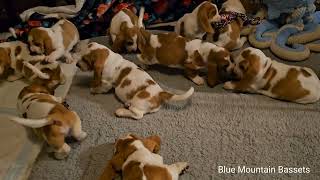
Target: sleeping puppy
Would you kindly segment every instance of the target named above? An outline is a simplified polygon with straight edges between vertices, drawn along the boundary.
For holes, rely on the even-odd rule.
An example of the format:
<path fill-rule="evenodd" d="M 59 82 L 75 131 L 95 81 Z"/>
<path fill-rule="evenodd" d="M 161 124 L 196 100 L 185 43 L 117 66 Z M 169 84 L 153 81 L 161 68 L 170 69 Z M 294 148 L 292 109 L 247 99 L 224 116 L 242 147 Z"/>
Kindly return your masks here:
<path fill-rule="evenodd" d="M 183 68 L 187 77 L 188 78 L 198 85 L 204 84 L 203 78 L 198 75 L 199 73 L 198 71 L 203 69 L 208 68 L 208 84 L 213 87 L 218 83 L 219 75 L 218 71 L 222 72 L 223 68 L 226 71 L 229 65 L 232 65 L 229 52 L 223 48 L 217 46 L 211 43 L 204 43 L 200 40 L 197 39 L 187 42 L 185 38 L 174 33 L 163 33 L 156 35 L 141 29 L 138 44 L 139 49 L 141 53 L 137 56 L 139 60 L 145 65 L 159 64 L 170 67 L 179 68 Z"/>
<path fill-rule="evenodd" d="M 240 81 L 233 81 L 224 83 L 224 88 L 227 89 L 243 92 L 259 93 L 270 97 L 282 100 L 305 104 L 308 103 L 312 103 L 318 101 L 320 97 L 320 83 L 317 76 L 310 68 L 288 65 L 272 60 L 264 54 L 261 50 L 249 47 L 243 50 L 239 56 L 235 60 L 234 72 Z"/>
<path fill-rule="evenodd" d="M 79 117 L 76 112 L 69 110 L 61 104 L 62 102 L 62 98 L 59 98 L 52 95 L 53 91 L 43 86 L 39 85 L 33 84 L 22 89 L 18 97 L 17 108 L 24 118 L 20 118 L 15 116 L 9 116 L 9 119 L 28 127 L 34 128 L 36 134 L 43 138 L 53 150 L 54 154 L 57 159 L 62 159 L 68 156 L 70 150 L 70 146 L 65 143 L 65 138 L 70 132 L 73 137 L 79 141 L 81 141 L 88 136 L 86 132 L 82 131 L 81 122 Z"/>
<path fill-rule="evenodd" d="M 139 17 L 136 16 L 132 11 L 128 9 L 124 9 L 120 11 L 112 18 L 110 26 L 110 33 L 112 40 L 113 44 L 112 46 L 112 50 L 119 53 L 125 50 L 129 52 L 135 52 L 137 49 L 137 41 L 139 30 L 139 28 L 144 28 L 143 21 L 144 12 L 144 8 L 142 7 L 141 6 Z"/>
<path fill-rule="evenodd" d="M 20 76 L 21 72 L 18 71 L 16 67 L 17 66 L 17 62 L 19 58 L 23 57 L 25 61 L 35 61 L 35 62 L 44 60 L 45 56 L 43 55 L 36 55 L 34 56 L 30 55 L 30 52 L 28 48 L 27 44 L 24 43 L 20 41 L 11 41 L 13 42 L 8 42 L 0 43 L 0 77 L 3 78 L 7 78 L 8 81 L 14 81 L 16 78 L 16 76 Z"/>
<path fill-rule="evenodd" d="M 134 135 L 129 135 L 125 137 L 118 139 L 115 144 L 115 152 L 112 158 L 108 163 L 104 170 L 102 175 L 100 176 L 100 180 L 112 180 L 116 178 L 118 174 L 116 173 L 121 173 L 123 180 L 137 179 L 152 180 L 178 180 L 180 174 L 189 167 L 187 162 L 178 162 L 174 164 L 169 165 L 163 164 L 163 158 L 159 154 L 155 154 L 160 150 L 160 137 L 156 136 L 150 136 L 146 138 L 141 138 Z"/>
<path fill-rule="evenodd" d="M 77 29 L 75 25 L 71 22 L 65 19 L 61 19 L 57 23 L 50 28 L 39 27 L 31 29 L 28 35 L 28 41 L 30 46 L 30 50 L 35 53 L 40 54 L 46 54 L 46 62 L 53 62 L 60 58 L 64 56 L 67 63 L 72 63 L 73 59 L 70 53 L 72 49 L 77 43 L 79 40 L 79 34 Z"/>
<path fill-rule="evenodd" d="M 210 34 L 209 32 L 206 39 L 206 40 L 215 44 L 221 47 L 223 47 L 229 50 L 235 50 L 241 48 L 248 38 L 244 37 L 240 37 L 241 29 L 242 31 L 244 21 L 239 17 L 238 17 L 229 24 L 227 25 L 223 28 L 218 30 L 217 29 L 215 33 Z M 242 4 L 240 0 L 228 0 L 224 3 L 223 3 L 222 7 L 219 13 L 222 17 L 224 16 L 228 16 L 229 11 L 230 12 L 234 12 L 239 13 L 246 14 L 246 11 Z"/>
<path fill-rule="evenodd" d="M 94 79 L 91 86 L 91 93 L 107 93 L 110 89 L 115 88 L 115 93 L 120 100 L 125 103 L 126 108 L 120 108 L 116 110 L 115 115 L 122 117 L 128 117 L 136 119 L 141 119 L 145 113 L 150 113 L 157 112 L 163 103 L 170 101 L 178 101 L 187 99 L 193 94 L 194 90 L 192 87 L 185 93 L 181 95 L 176 95 L 165 91 L 153 80 L 151 76 L 131 62 L 125 59 L 120 55 L 113 52 L 106 47 L 95 42 L 88 44 L 88 49 L 82 56 L 81 60 L 78 61 L 77 66 L 83 71 L 94 71 Z"/>
<path fill-rule="evenodd" d="M 196 39 L 194 38 L 202 39 L 206 32 L 211 34 L 214 33 L 214 29 L 212 28 L 211 23 L 215 22 L 220 21 L 220 16 L 216 5 L 210 2 L 206 1 L 205 1 L 199 5 L 190 13 L 185 14 L 185 15 L 178 20 L 175 27 L 175 32 L 180 35 L 186 37 L 190 39 Z"/>

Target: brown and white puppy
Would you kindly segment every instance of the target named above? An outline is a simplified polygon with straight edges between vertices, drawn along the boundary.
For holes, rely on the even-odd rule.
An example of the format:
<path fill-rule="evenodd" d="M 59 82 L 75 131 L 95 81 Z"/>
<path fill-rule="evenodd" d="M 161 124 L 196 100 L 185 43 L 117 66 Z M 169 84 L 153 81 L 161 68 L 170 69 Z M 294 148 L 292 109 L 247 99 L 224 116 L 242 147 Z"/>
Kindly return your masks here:
<path fill-rule="evenodd" d="M 228 51 L 211 43 L 205 43 L 198 39 L 190 41 L 186 41 L 184 37 L 180 36 L 175 33 L 163 33 L 156 35 L 150 33 L 142 29 L 141 32 L 141 36 L 139 36 L 138 46 L 141 53 L 138 55 L 138 59 L 145 65 L 159 64 L 170 67 L 179 68 L 183 68 L 187 77 L 191 80 L 198 85 L 204 84 L 203 78 L 198 75 L 199 73 L 198 71 L 203 69 L 208 68 L 208 84 L 211 86 L 215 86 L 219 81 L 219 71 L 222 72 L 222 70 L 226 71 L 229 65 L 232 65 L 230 55 Z"/>
<path fill-rule="evenodd" d="M 79 117 L 76 112 L 68 110 L 62 103 L 62 98 L 56 97 L 51 94 L 53 94 L 52 90 L 40 85 L 33 84 L 22 89 L 18 97 L 17 107 L 19 112 L 23 115 L 24 118 L 13 116 L 9 116 L 9 120 L 10 119 L 18 123 L 28 127 L 34 128 L 35 132 L 43 138 L 53 150 L 54 154 L 57 159 L 62 159 L 68 156 L 70 150 L 70 146 L 65 143 L 65 138 L 69 133 L 76 139 L 80 141 L 87 137 L 87 132 L 82 131 L 81 122 Z"/>
<path fill-rule="evenodd" d="M 178 180 L 180 174 L 182 174 L 184 170 L 188 168 L 188 162 L 178 162 L 170 165 L 164 164 L 163 159 L 159 154 L 155 154 L 160 150 L 160 137 L 156 136 L 152 136 L 145 138 L 141 138 L 134 135 L 128 135 L 127 137 L 118 139 L 115 144 L 115 152 L 112 158 L 108 163 L 104 170 L 103 174 L 100 176 L 100 180 L 114 180 L 120 172 L 123 180 L 139 179 L 148 180 Z"/>
<path fill-rule="evenodd" d="M 310 68 L 288 65 L 272 60 L 264 54 L 261 50 L 249 47 L 243 50 L 239 56 L 235 60 L 234 73 L 238 76 L 239 81 L 226 82 L 223 88 L 243 92 L 259 93 L 273 98 L 300 103 L 312 103 L 318 101 L 320 97 L 320 82 L 318 77 Z"/>
<path fill-rule="evenodd" d="M 229 50 L 235 50 L 241 48 L 248 38 L 244 37 L 240 37 L 241 31 L 243 27 L 243 21 L 241 18 L 237 18 L 237 19 L 233 21 L 222 29 L 218 30 L 213 34 L 210 35 L 209 32 L 206 40 L 215 44 L 221 47 L 223 47 Z M 222 7 L 219 13 L 222 17 L 222 14 L 230 12 L 234 12 L 239 13 L 246 14 L 246 11 L 242 4 L 240 0 L 228 0 L 224 3 L 223 3 Z"/>
<path fill-rule="evenodd" d="M 64 56 L 68 64 L 73 62 L 72 54 L 71 56 L 70 52 L 79 40 L 79 33 L 75 25 L 71 22 L 65 19 L 60 20 L 54 25 L 50 28 L 39 27 L 31 29 L 28 35 L 28 41 L 30 46 L 30 50 L 35 53 L 40 54 L 46 54 L 46 62 L 53 62 L 60 58 Z"/>
<path fill-rule="evenodd" d="M 118 108 L 115 113 L 117 116 L 124 117 L 128 117 L 136 119 L 141 119 L 145 113 L 150 113 L 157 112 L 163 103 L 171 101 L 178 101 L 187 99 L 193 94 L 194 90 L 192 86 L 186 93 L 180 95 L 176 95 L 163 90 L 152 78 L 150 75 L 133 63 L 125 59 L 120 55 L 113 52 L 106 47 L 94 42 L 89 44 L 86 52 L 82 56 L 81 60 L 78 61 L 77 66 L 83 71 L 94 71 L 94 79 L 91 86 L 91 93 L 104 93 L 109 91 L 110 89 L 115 88 L 115 92 L 118 98 L 125 104 L 126 108 Z"/>
<path fill-rule="evenodd" d="M 211 23 L 220 21 L 220 16 L 216 5 L 210 2 L 206 1 L 205 1 L 199 5 L 190 13 L 185 14 L 185 15 L 178 20 L 175 27 L 175 32 L 180 35 L 181 35 L 190 39 L 196 39 L 194 38 L 202 39 L 206 32 L 211 34 L 214 33 L 214 29 L 212 28 Z"/>
<path fill-rule="evenodd" d="M 112 40 L 113 44 L 112 46 L 112 50 L 116 52 L 123 52 L 121 51 L 126 50 L 129 52 L 135 52 L 137 49 L 137 41 L 139 30 L 140 28 L 144 28 L 143 21 L 144 11 L 144 7 L 141 7 L 139 15 L 139 17 L 136 16 L 132 11 L 128 9 L 124 9 L 120 11 L 112 18 L 110 26 L 110 33 Z"/>
<path fill-rule="evenodd" d="M 13 42 L 8 42 L 0 43 L 0 77 L 2 78 L 6 78 L 10 81 L 16 80 L 16 76 L 21 76 L 21 71 L 17 70 L 17 61 L 23 57 L 25 61 L 33 61 L 35 62 L 44 60 L 45 56 L 43 55 L 36 55 L 34 56 L 30 55 L 30 52 L 28 48 L 27 44 L 24 43 L 20 41 L 11 41 Z"/>

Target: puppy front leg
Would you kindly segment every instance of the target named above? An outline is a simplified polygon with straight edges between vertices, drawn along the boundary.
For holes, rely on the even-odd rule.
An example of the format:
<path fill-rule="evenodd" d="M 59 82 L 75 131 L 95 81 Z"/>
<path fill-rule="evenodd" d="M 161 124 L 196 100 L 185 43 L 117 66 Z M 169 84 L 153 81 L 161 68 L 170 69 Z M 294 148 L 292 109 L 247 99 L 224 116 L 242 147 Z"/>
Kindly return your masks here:
<path fill-rule="evenodd" d="M 71 64 L 74 60 L 73 56 L 69 53 L 71 52 L 66 52 L 64 55 L 66 59 L 66 63 L 69 64 Z"/>
<path fill-rule="evenodd" d="M 12 82 L 20 79 L 23 78 L 23 74 L 22 74 L 18 72 L 14 72 L 14 74 L 8 76 L 7 79 L 9 82 Z"/>
<path fill-rule="evenodd" d="M 78 141 L 82 141 L 83 140 L 87 137 L 87 133 L 82 130 L 81 122 L 80 118 L 76 112 L 72 111 L 72 113 L 73 113 L 75 117 L 75 121 L 72 128 L 71 132 L 72 136 L 78 140 Z"/>
<path fill-rule="evenodd" d="M 212 62 L 208 62 L 208 68 L 207 81 L 209 86 L 212 87 L 216 86 L 219 82 L 218 75 L 218 67 L 216 63 Z"/>
<path fill-rule="evenodd" d="M 144 59 L 142 54 L 138 54 L 137 57 L 139 61 L 139 62 L 143 63 L 138 66 L 145 70 L 149 69 L 149 65 L 147 61 Z"/>
<path fill-rule="evenodd" d="M 229 81 L 225 83 L 223 87 L 224 87 L 224 89 L 237 91 L 240 92 L 253 92 L 253 90 L 246 82 L 242 81 L 237 82 L 233 81 Z"/>
<path fill-rule="evenodd" d="M 63 56 L 64 52 L 64 49 L 62 48 L 58 48 L 60 49 L 57 49 L 47 56 L 46 56 L 45 60 L 48 62 L 52 63 L 58 59 Z"/>
<path fill-rule="evenodd" d="M 199 85 L 203 85 L 205 81 L 204 80 L 201 76 L 200 77 L 197 70 L 186 67 L 185 68 L 185 72 L 186 76 L 196 84 Z"/>
<path fill-rule="evenodd" d="M 182 174 L 183 174 L 186 169 L 188 169 L 188 165 L 189 166 L 187 162 L 179 162 L 168 166 L 169 171 L 173 174 L 171 175 L 173 175 L 177 177 Z"/>

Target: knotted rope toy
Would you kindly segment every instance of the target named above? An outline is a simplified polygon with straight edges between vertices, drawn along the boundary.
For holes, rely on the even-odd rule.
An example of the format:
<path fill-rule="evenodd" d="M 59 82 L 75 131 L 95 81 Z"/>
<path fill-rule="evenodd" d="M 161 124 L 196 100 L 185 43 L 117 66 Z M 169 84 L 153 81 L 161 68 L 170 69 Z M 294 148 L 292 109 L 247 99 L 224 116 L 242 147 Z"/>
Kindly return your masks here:
<path fill-rule="evenodd" d="M 220 13 L 221 19 L 221 21 L 219 22 L 215 22 L 213 25 L 214 28 L 217 29 L 221 29 L 223 28 L 238 18 L 240 18 L 244 21 L 244 25 L 249 25 L 247 24 L 253 25 L 257 25 L 261 23 L 261 21 L 260 17 L 250 18 L 246 15 L 246 14 L 229 11 L 227 11 Z"/>

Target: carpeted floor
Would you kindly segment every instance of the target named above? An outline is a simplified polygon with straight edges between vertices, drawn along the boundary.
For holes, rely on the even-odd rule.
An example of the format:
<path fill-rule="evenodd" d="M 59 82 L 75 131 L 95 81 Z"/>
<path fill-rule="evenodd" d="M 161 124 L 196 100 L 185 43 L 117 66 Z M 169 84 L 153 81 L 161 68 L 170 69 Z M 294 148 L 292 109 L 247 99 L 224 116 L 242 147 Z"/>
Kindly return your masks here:
<path fill-rule="evenodd" d="M 90 180 L 97 179 L 101 173 L 107 161 L 111 157 L 113 150 L 112 144 L 117 137 L 132 133 L 143 136 L 156 134 L 162 137 L 162 145 L 160 153 L 168 164 L 179 161 L 188 161 L 191 167 L 180 179 L 185 180 L 238 179 L 320 179 L 320 136 L 319 132 L 320 126 L 320 103 L 309 105 L 302 105 L 278 101 L 260 95 L 234 94 L 223 90 L 221 85 L 212 89 L 205 86 L 196 88 L 196 92 L 190 101 L 165 105 L 158 113 L 147 115 L 140 121 L 114 117 L 114 110 L 122 105 L 112 93 L 100 95 L 90 95 L 88 86 L 93 75 L 86 73 L 78 72 L 74 80 L 70 91 L 67 100 L 72 109 L 78 112 L 82 120 L 84 130 L 88 132 L 88 138 L 81 143 L 75 142 L 71 143 L 72 150 L 68 159 L 60 161 L 55 160 L 44 151 L 40 154 L 31 174 L 30 180 Z M 275 167 L 279 166 L 298 167 L 309 167 L 312 172 L 308 174 L 232 174 L 218 174 L 218 166 L 238 167 L 243 165 L 250 167 Z M 182 91 L 194 85 L 177 72 L 161 68 L 148 71 L 155 80 L 165 87 Z M 315 69 L 319 75 L 320 66 L 319 54 L 312 56 L 312 59 L 301 63 Z M 134 56 L 126 56 L 130 60 Z M 100 37 L 97 41 L 104 41 Z"/>

